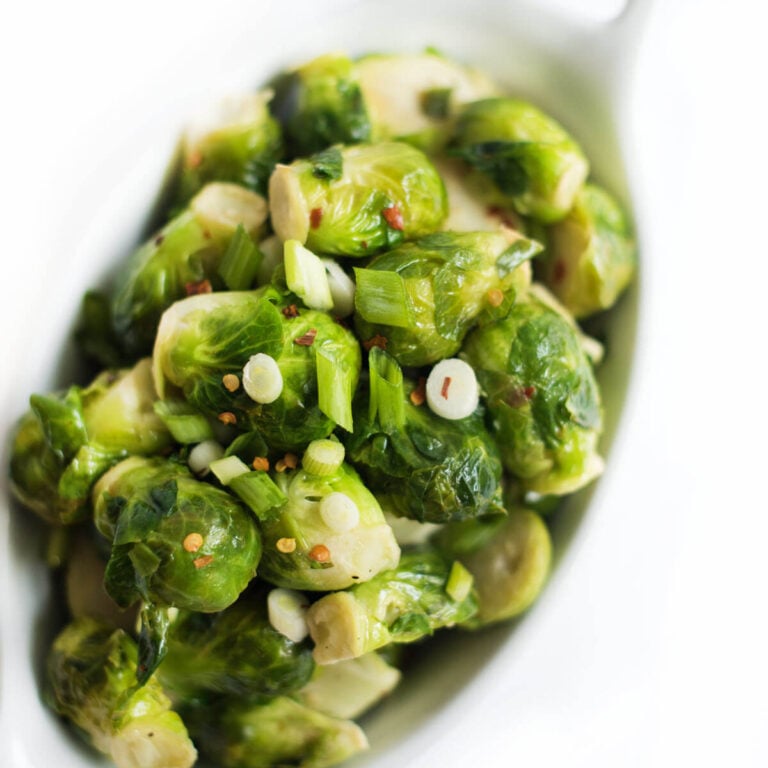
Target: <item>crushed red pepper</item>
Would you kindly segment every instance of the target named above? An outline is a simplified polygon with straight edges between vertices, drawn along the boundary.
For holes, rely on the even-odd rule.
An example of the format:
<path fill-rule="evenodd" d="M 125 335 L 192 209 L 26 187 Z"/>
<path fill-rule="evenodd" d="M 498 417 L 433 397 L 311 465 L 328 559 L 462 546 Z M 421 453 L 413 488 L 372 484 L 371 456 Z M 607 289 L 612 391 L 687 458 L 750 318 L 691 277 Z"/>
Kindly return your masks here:
<path fill-rule="evenodd" d="M 317 329 L 311 327 L 305 334 L 298 338 L 294 339 L 294 343 L 300 346 L 305 346 L 309 347 L 314 343 L 317 333 Z"/>
<path fill-rule="evenodd" d="M 422 405 L 426 399 L 426 381 L 425 377 L 419 377 L 418 384 L 416 388 L 411 391 L 409 398 L 413 405 L 418 406 Z"/>
<path fill-rule="evenodd" d="M 295 304 L 291 304 L 281 310 L 283 315 L 287 318 L 294 318 L 300 315 L 297 307 Z"/>
<path fill-rule="evenodd" d="M 309 558 L 318 563 L 326 563 L 330 561 L 331 554 L 329 548 L 322 544 L 317 544 L 308 553 Z"/>
<path fill-rule="evenodd" d="M 186 295 L 188 296 L 211 293 L 212 291 L 212 287 L 211 282 L 207 279 L 202 280 L 202 281 L 186 283 L 185 288 Z"/>
<path fill-rule="evenodd" d="M 448 394 L 452 379 L 451 377 L 445 377 L 443 381 L 441 391 L 441 395 L 444 399 L 448 399 Z"/>
<path fill-rule="evenodd" d="M 404 229 L 404 222 L 402 213 L 396 204 L 383 209 L 382 214 L 388 225 L 393 229 L 401 231 Z"/>
<path fill-rule="evenodd" d="M 321 225 L 323 213 L 322 208 L 313 208 L 310 212 L 310 225 L 312 229 L 316 229 Z"/>
<path fill-rule="evenodd" d="M 371 347 L 377 347 L 383 350 L 386 350 L 387 343 L 387 339 L 382 335 L 378 334 L 368 340 L 363 342 L 362 344 L 366 351 L 370 351 Z"/>
<path fill-rule="evenodd" d="M 200 557 L 193 560 L 193 564 L 197 570 L 198 569 L 203 568 L 212 562 L 214 558 L 212 555 L 206 555 Z"/>

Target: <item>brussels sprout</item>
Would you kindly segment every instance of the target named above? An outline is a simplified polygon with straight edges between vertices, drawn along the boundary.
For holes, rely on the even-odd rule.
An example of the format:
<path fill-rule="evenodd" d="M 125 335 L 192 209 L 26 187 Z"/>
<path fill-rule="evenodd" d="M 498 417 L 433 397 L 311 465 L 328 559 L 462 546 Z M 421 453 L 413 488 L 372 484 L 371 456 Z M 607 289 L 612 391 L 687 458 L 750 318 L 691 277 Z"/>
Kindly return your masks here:
<path fill-rule="evenodd" d="M 471 626 L 480 626 L 514 617 L 522 613 L 534 603 L 546 582 L 551 565 L 552 547 L 549 532 L 541 517 L 531 510 L 518 508 L 510 510 L 507 516 L 495 516 L 489 519 L 473 520 L 444 526 L 433 540 L 442 551 L 451 556 L 459 558 L 473 576 L 479 606 L 478 613 L 466 623 Z"/>
<path fill-rule="evenodd" d="M 291 693 L 303 687 L 311 677 L 314 667 L 309 644 L 293 642 L 272 627 L 268 620 L 264 590 L 249 591 L 221 613 L 210 614 L 183 612 L 171 626 L 168 635 L 168 650 L 158 670 L 158 676 L 164 688 L 172 697 L 187 700 L 213 694 L 226 694 L 242 699 Z"/>
<path fill-rule="evenodd" d="M 564 219 L 548 229 L 547 247 L 542 259 L 537 262 L 537 274 L 574 316 L 581 318 L 612 306 L 631 280 L 636 266 L 636 253 L 626 217 L 620 206 L 604 189 L 588 183 L 578 196 L 572 209 Z"/>
<path fill-rule="evenodd" d="M 362 474 L 367 484 L 390 512 L 424 522 L 440 523 L 485 514 L 499 509 L 501 504 L 501 463 L 498 449 L 484 425 L 481 411 L 461 420 L 450 421 L 435 415 L 418 397 L 420 391 L 413 383 L 403 379 L 399 366 L 388 354 L 377 348 L 372 348 L 369 361 L 371 380 L 369 395 L 357 398 L 355 414 L 356 431 L 345 439 L 348 459 Z"/>
<path fill-rule="evenodd" d="M 296 155 L 307 155 L 320 151 L 333 144 L 350 144 L 369 141 L 371 132 L 370 122 L 361 92 L 355 67 L 351 60 L 343 53 L 330 53 L 309 61 L 288 74 L 279 85 L 273 109 L 283 123 L 292 153 Z"/>
<path fill-rule="evenodd" d="M 169 383 L 180 388 L 189 402 L 203 412 L 236 423 L 238 429 L 259 431 L 273 451 L 300 450 L 311 440 L 328 436 L 337 423 L 348 430 L 352 428 L 351 402 L 360 370 L 360 347 L 353 334 L 323 312 L 286 307 L 283 313 L 271 302 L 275 292 L 269 288 L 253 292 L 226 292 L 190 297 L 178 302 L 164 314 L 158 331 L 154 354 L 155 382 L 159 392 L 164 395 Z M 283 388 L 272 402 L 256 402 L 240 385 L 234 392 L 226 388 L 223 379 L 228 375 L 240 378 L 247 363 L 256 354 L 266 355 L 275 360 Z"/>
<path fill-rule="evenodd" d="M 216 765 L 222 768 L 278 768 L 282 766 L 296 768 L 329 768 L 368 748 L 368 743 L 364 733 L 354 722 L 325 715 L 284 696 L 258 703 L 236 702 L 220 705 L 212 712 L 210 707 L 201 707 L 188 716 L 190 730 L 206 756 Z"/>
<path fill-rule="evenodd" d="M 602 426 L 600 396 L 591 366 L 581 347 L 577 333 L 566 319 L 529 293 L 527 299 L 516 303 L 506 318 L 475 330 L 465 340 L 462 356 L 474 367 L 489 410 L 491 430 L 499 446 L 505 468 L 520 479 L 524 490 L 547 494 L 564 494 L 577 490 L 600 474 L 603 465 L 596 449 Z"/>
<path fill-rule="evenodd" d="M 357 64 L 357 72 L 365 104 L 371 119 L 373 141 L 393 140 L 404 141 L 430 152 L 438 152 L 448 140 L 452 119 L 459 108 L 466 103 L 497 94 L 497 88 L 484 74 L 456 63 L 433 51 L 417 54 L 370 55 L 362 58 Z"/>
<path fill-rule="evenodd" d="M 73 621 L 56 638 L 50 651 L 47 664 L 48 698 L 55 711 L 69 719 L 97 750 L 111 757 L 118 768 L 187 768 L 195 762 L 197 753 L 178 714 L 171 710 L 171 704 L 154 677 L 141 687 L 136 684 L 137 651 L 135 643 L 125 632 L 107 627 L 91 619 Z"/>
<path fill-rule="evenodd" d="M 478 192 L 488 203 L 513 204 L 519 212 L 546 223 L 557 221 L 567 214 L 588 175 L 588 162 L 580 147 L 556 121 L 529 103 L 514 98 L 491 98 L 477 101 L 466 106 L 459 116 L 453 143 L 453 154 L 463 159 L 477 172 L 474 177 Z"/>
<path fill-rule="evenodd" d="M 111 304 L 111 310 L 114 332 L 128 354 L 136 356 L 145 354 L 151 350 L 160 316 L 172 303 L 194 292 L 210 291 L 212 284 L 218 282 L 217 271 L 231 242 L 241 226 L 247 235 L 257 239 L 264 232 L 267 216 L 267 205 L 264 198 L 237 185 L 226 183 L 212 183 L 205 186 L 191 201 L 188 206 L 132 255 L 117 278 Z"/>
<path fill-rule="evenodd" d="M 350 659 L 331 665 L 317 666 L 311 679 L 301 690 L 298 695 L 302 703 L 329 716 L 347 719 L 359 717 L 392 691 L 400 681 L 401 673 L 376 652 L 372 652 L 354 659 Z"/>
<path fill-rule="evenodd" d="M 272 91 L 265 90 L 255 94 L 248 94 L 222 102 L 216 111 L 198 124 L 190 126 L 184 135 L 181 148 L 181 165 L 177 182 L 176 198 L 177 204 L 184 204 L 208 182 L 232 182 L 259 193 L 265 193 L 267 181 L 275 164 L 282 154 L 282 137 L 280 125 L 269 112 L 268 105 L 273 95 Z"/>
<path fill-rule="evenodd" d="M 355 324 L 358 335 L 365 341 L 384 336 L 387 350 L 404 366 L 423 366 L 454 355 L 460 348 L 462 340 L 484 310 L 489 313 L 506 311 L 518 291 L 527 287 L 529 272 L 517 268 L 541 251 L 541 246 L 509 229 L 500 229 L 496 232 L 434 233 L 375 257 L 365 269 L 356 269 Z"/>
<path fill-rule="evenodd" d="M 437 629 L 468 621 L 477 611 L 476 598 L 471 591 L 459 601 L 451 597 L 446 590 L 453 564 L 434 549 L 420 548 L 404 552 L 396 568 L 381 573 L 366 583 L 324 596 L 310 607 L 307 616 L 311 636 L 315 643 L 314 658 L 318 664 L 324 665 L 358 657 L 391 643 L 410 643 L 430 634 Z"/>
<path fill-rule="evenodd" d="M 385 521 L 379 504 L 351 467 L 343 463 L 332 474 L 314 475 L 304 470 L 275 476 L 287 495 L 287 503 L 261 524 L 264 541 L 264 553 L 259 574 L 277 586 L 317 591 L 342 589 L 358 582 L 367 581 L 383 570 L 394 568 L 401 554 L 391 529 Z"/>
<path fill-rule="evenodd" d="M 234 497 L 210 484 L 194 479 L 185 466 L 163 459 L 144 459 L 133 457 L 118 464 L 102 477 L 94 489 L 94 517 L 99 531 L 113 543 L 105 578 L 105 588 L 119 606 L 129 606 L 139 598 L 149 602 L 204 612 L 218 612 L 232 604 L 254 576 L 261 552 L 261 542 L 254 518 Z"/>
<path fill-rule="evenodd" d="M 446 194 L 442 180 L 431 162 L 421 151 L 403 143 L 385 142 L 380 144 L 330 148 L 308 159 L 297 160 L 290 165 L 278 165 L 270 180 L 269 190 L 270 212 L 275 233 L 284 241 L 297 240 L 314 252 L 359 257 L 372 255 L 392 247 L 404 239 L 412 239 L 438 230 L 447 212 Z"/>
<path fill-rule="evenodd" d="M 30 399 L 31 409 L 20 421 L 13 439 L 10 467 L 12 492 L 23 504 L 50 523 L 68 524 L 85 519 L 91 486 L 101 474 L 128 454 L 150 455 L 161 451 L 171 443 L 171 437 L 163 423 L 155 414 L 153 408 L 156 397 L 152 382 L 150 361 L 145 358 L 128 371 L 104 371 L 86 388 L 72 386 L 65 394 L 33 395 Z"/>

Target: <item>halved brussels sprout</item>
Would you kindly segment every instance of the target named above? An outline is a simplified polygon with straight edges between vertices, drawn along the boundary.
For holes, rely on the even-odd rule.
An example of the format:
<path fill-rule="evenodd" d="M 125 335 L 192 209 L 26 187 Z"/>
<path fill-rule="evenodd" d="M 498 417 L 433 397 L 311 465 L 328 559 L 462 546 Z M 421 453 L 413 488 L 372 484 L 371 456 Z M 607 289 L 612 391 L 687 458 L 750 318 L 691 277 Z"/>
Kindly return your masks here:
<path fill-rule="evenodd" d="M 145 459 L 133 457 L 118 464 L 102 477 L 94 488 L 94 518 L 100 533 L 113 543 L 105 577 L 105 588 L 118 605 L 126 608 L 140 598 L 150 603 L 206 612 L 220 611 L 233 603 L 255 575 L 261 552 L 261 541 L 254 517 L 232 496 L 208 483 L 194 479 L 186 466 L 164 459 Z"/>
<path fill-rule="evenodd" d="M 562 219 L 571 208 L 588 175 L 589 164 L 582 150 L 559 123 L 532 105 L 519 99 L 501 97 L 480 100 L 466 106 L 459 116 L 451 152 L 467 162 L 477 173 L 473 175 L 477 191 L 488 203 L 513 204 L 520 213 L 546 223 Z"/>
<path fill-rule="evenodd" d="M 386 353 L 374 347 L 370 354 L 369 365 L 371 382 L 368 397 L 363 394 L 356 401 L 355 432 L 345 439 L 348 460 L 362 473 L 367 483 L 389 512 L 423 522 L 439 523 L 473 517 L 498 510 L 501 505 L 501 464 L 499 450 L 484 425 L 480 410 L 467 418 L 450 421 L 434 414 L 420 396 L 420 391 L 414 383 L 404 379 L 397 363 Z"/>
<path fill-rule="evenodd" d="M 636 266 L 636 254 L 627 219 L 619 204 L 607 191 L 593 184 L 587 184 L 578 196 L 572 209 L 564 219 L 548 229 L 546 250 L 541 259 L 537 260 L 537 275 L 549 287 L 568 310 L 578 319 L 611 307 L 632 279 Z"/>
<path fill-rule="evenodd" d="M 319 665 L 331 664 L 361 656 L 391 643 L 414 642 L 440 628 L 468 621 L 477 611 L 476 598 L 471 590 L 457 599 L 446 592 L 453 564 L 431 548 L 420 548 L 404 552 L 396 568 L 381 573 L 366 583 L 324 596 L 310 607 L 307 617 L 311 636 L 315 643 L 314 658 Z"/>
<path fill-rule="evenodd" d="M 397 563 L 400 551 L 391 529 L 385 520 L 379 504 L 350 466 L 343 464 L 330 474 L 315 475 L 303 470 L 274 476 L 287 495 L 287 502 L 261 524 L 264 541 L 264 552 L 260 570 L 261 576 L 272 583 L 284 587 L 317 591 L 336 590 L 369 580 L 383 570 L 393 568 Z"/>
<path fill-rule="evenodd" d="M 448 209 L 443 182 L 429 159 L 420 151 L 404 143 L 383 142 L 377 144 L 330 148 L 308 159 L 300 159 L 289 165 L 278 165 L 270 180 L 269 191 L 270 214 L 275 232 L 283 241 L 297 240 L 314 252 L 357 257 L 370 256 L 392 247 L 403 240 L 416 238 L 439 229 Z"/>
<path fill-rule="evenodd" d="M 371 127 L 363 97 L 360 88 L 357 70 L 352 61 L 344 53 L 328 53 L 305 63 L 286 75 L 279 85 L 274 106 L 274 110 L 284 124 L 291 151 L 294 155 L 308 155 L 334 144 L 350 144 L 368 141 L 371 136 Z"/>
<path fill-rule="evenodd" d="M 544 494 L 565 494 L 579 489 L 601 473 L 603 465 L 596 446 L 603 426 L 599 391 L 591 365 L 582 348 L 576 330 L 565 318 L 529 293 L 525 300 L 516 302 L 506 318 L 474 330 L 465 341 L 461 355 L 474 367 L 489 410 L 491 430 L 499 446 L 506 469 L 519 478 L 524 489 Z"/>
<path fill-rule="evenodd" d="M 282 137 L 280 125 L 270 113 L 268 106 L 273 94 L 272 90 L 264 90 L 254 94 L 246 94 L 220 102 L 215 112 L 187 128 L 182 141 L 180 166 L 176 194 L 176 204 L 184 204 L 208 182 L 232 182 L 262 194 L 266 192 L 268 178 L 282 153 Z"/>
<path fill-rule="evenodd" d="M 115 290 L 111 300 L 111 313 L 114 333 L 130 356 L 144 355 L 151 350 L 161 315 L 174 302 L 191 294 L 211 291 L 213 284 L 221 284 L 216 272 L 240 226 L 248 237 L 258 239 L 264 232 L 268 213 L 266 200 L 262 197 L 234 183 L 209 183 L 189 202 L 188 206 L 138 249 L 129 259 L 115 281 Z"/>
<path fill-rule="evenodd" d="M 464 336 L 483 312 L 491 315 L 507 311 L 516 294 L 527 287 L 530 275 L 529 268 L 519 268 L 541 250 L 541 246 L 511 230 L 499 228 L 496 232 L 434 233 L 375 257 L 364 269 L 355 269 L 357 279 L 355 325 L 358 335 L 364 342 L 383 337 L 386 348 L 402 365 L 420 367 L 454 355 L 460 348 Z"/>
<path fill-rule="evenodd" d="M 498 90 L 488 77 L 479 71 L 461 65 L 440 54 L 430 51 L 416 54 L 380 54 L 365 56 L 358 61 L 356 69 L 365 105 L 370 117 L 373 141 L 395 140 L 408 142 L 428 152 L 438 152 L 448 140 L 453 117 L 464 104 L 498 94 Z"/>
<path fill-rule="evenodd" d="M 154 375 L 158 391 L 164 396 L 170 385 L 180 388 L 188 402 L 203 412 L 236 425 L 238 430 L 258 430 L 273 451 L 301 450 L 309 441 L 329 435 L 337 424 L 351 430 L 351 402 L 359 374 L 361 355 L 359 345 L 353 334 L 324 312 L 288 306 L 281 310 L 274 304 L 276 293 L 267 288 L 252 292 L 225 292 L 191 297 L 178 302 L 164 314 L 158 331 L 154 354 Z M 269 402 L 258 402 L 249 395 L 241 379 L 248 361 L 259 353 L 274 359 L 282 385 L 277 396 Z M 229 375 L 236 384 L 229 390 L 224 381 Z"/>
<path fill-rule="evenodd" d="M 68 524 L 85 519 L 92 484 L 110 467 L 129 454 L 149 455 L 163 451 L 171 442 L 171 435 L 154 411 L 156 396 L 152 381 L 150 360 L 144 358 L 130 370 L 102 372 L 87 388 L 72 386 L 65 394 L 34 395 L 30 398 L 31 410 L 21 419 L 13 439 L 10 464 L 11 490 L 21 503 L 50 523 Z"/>
<path fill-rule="evenodd" d="M 54 710 L 72 722 L 81 734 L 99 751 L 110 756 L 118 768 L 188 768 L 194 764 L 197 753 L 178 714 L 171 709 L 171 703 L 154 677 L 143 686 L 136 686 L 137 651 L 135 642 L 122 630 L 115 630 L 91 619 L 82 618 L 71 623 L 57 636 L 49 653 L 47 665 L 48 699 Z"/>

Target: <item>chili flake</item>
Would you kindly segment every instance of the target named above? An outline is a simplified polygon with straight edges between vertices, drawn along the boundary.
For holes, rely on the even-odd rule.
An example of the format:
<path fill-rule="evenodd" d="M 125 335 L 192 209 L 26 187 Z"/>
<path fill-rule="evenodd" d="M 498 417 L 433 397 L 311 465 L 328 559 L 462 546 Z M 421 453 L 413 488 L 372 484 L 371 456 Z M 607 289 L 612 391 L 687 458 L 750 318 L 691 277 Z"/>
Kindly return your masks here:
<path fill-rule="evenodd" d="M 404 222 L 402 213 L 396 204 L 383 209 L 382 214 L 388 225 L 393 229 L 401 231 L 404 229 Z"/>
<path fill-rule="evenodd" d="M 308 553 L 309 558 L 314 561 L 320 563 L 325 563 L 330 562 L 330 558 L 331 556 L 330 551 L 324 544 L 317 544 Z"/>
<path fill-rule="evenodd" d="M 444 377 L 441 390 L 441 395 L 444 399 L 448 399 L 448 394 L 452 379 L 449 377 Z"/>
<path fill-rule="evenodd" d="M 300 346 L 305 346 L 309 347 L 313 344 L 317 334 L 317 329 L 311 327 L 305 334 L 298 338 L 294 339 L 294 343 Z"/>
<path fill-rule="evenodd" d="M 504 295 L 502 291 L 498 288 L 494 288 L 487 292 L 487 299 L 489 304 L 493 307 L 500 307 L 504 300 Z"/>
<path fill-rule="evenodd" d="M 281 310 L 283 315 L 287 318 L 294 318 L 299 316 L 299 311 L 295 304 L 291 304 Z"/>
<path fill-rule="evenodd" d="M 276 545 L 277 550 L 281 552 L 286 554 L 294 552 L 296 548 L 296 538 L 283 537 L 277 540 Z"/>
<path fill-rule="evenodd" d="M 377 347 L 383 350 L 386 350 L 387 343 L 387 339 L 383 335 L 377 334 L 369 340 L 363 342 L 363 347 L 368 351 L 373 347 Z"/>
<path fill-rule="evenodd" d="M 203 543 L 203 538 L 201 534 L 194 531 L 186 536 L 183 541 L 183 546 L 184 550 L 191 553 L 199 550 Z"/>
<path fill-rule="evenodd" d="M 413 405 L 418 406 L 422 405 L 426 399 L 426 381 L 425 377 L 420 377 L 416 388 L 411 391 L 409 398 Z"/>
<path fill-rule="evenodd" d="M 158 234 L 160 235 L 157 235 L 154 241 L 154 242 L 156 246 L 160 246 L 163 242 L 165 238 L 166 237 L 162 234 Z"/>
<path fill-rule="evenodd" d="M 212 562 L 214 558 L 212 555 L 206 555 L 200 557 L 193 560 L 193 564 L 197 570 L 198 569 L 203 568 Z"/>
<path fill-rule="evenodd" d="M 208 279 L 201 280 L 203 281 L 186 283 L 185 288 L 186 295 L 188 296 L 211 293 L 212 291 L 212 285 Z"/>
<path fill-rule="evenodd" d="M 322 208 L 313 208 L 310 212 L 310 225 L 312 229 L 316 229 L 320 226 L 322 219 L 323 213 Z"/>
<path fill-rule="evenodd" d="M 255 457 L 252 462 L 252 466 L 254 470 L 259 471 L 268 471 L 270 466 L 269 461 L 267 457 Z"/>

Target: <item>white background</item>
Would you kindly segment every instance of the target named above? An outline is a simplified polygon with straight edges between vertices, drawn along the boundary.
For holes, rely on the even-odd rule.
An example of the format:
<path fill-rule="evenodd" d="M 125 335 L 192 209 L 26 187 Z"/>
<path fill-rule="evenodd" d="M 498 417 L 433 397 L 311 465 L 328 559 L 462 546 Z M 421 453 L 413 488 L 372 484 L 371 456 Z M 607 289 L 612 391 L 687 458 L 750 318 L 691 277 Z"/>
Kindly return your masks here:
<path fill-rule="evenodd" d="M 479 766 L 768 766 L 768 500 L 768 421 L 766 248 L 768 124 L 764 112 L 768 58 L 759 1 L 657 0 L 642 50 L 633 113 L 644 163 L 643 178 L 654 190 L 645 203 L 653 227 L 646 254 L 652 261 L 638 349 L 640 357 L 613 468 L 601 490 L 600 503 L 541 605 L 514 639 L 514 669 L 506 675 L 495 667 L 474 686 L 472 703 L 461 715 L 461 727 L 421 740 L 408 768 Z M 138 123 L 148 119 L 142 101 L 156 102 L 158 89 L 184 91 L 184 77 L 171 55 L 180 37 L 208 57 L 205 38 L 217 35 L 217 16 L 245 3 L 141 2 L 5 2 L 0 21 L 0 278 L 3 355 L 0 364 L 4 424 L 23 407 L 27 379 L 41 379 L 41 356 L 17 357 L 19 338 L 31 349 L 43 343 L 34 330 L 49 308 L 23 287 L 33 280 L 46 296 L 83 287 L 67 269 L 67 253 L 36 257 L 37 238 L 56 245 L 45 229 L 51 207 L 66 207 L 73 231 L 90 232 L 104 193 L 88 186 L 82 131 L 103 147 L 114 119 L 125 120 L 129 104 Z M 117 153 L 108 158 L 118 177 L 130 177 L 133 158 Z M 551 0 L 550 5 L 567 11 L 571 3 Z M 595 9 L 621 5 L 604 0 Z"/>

